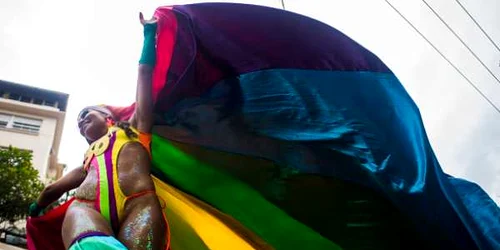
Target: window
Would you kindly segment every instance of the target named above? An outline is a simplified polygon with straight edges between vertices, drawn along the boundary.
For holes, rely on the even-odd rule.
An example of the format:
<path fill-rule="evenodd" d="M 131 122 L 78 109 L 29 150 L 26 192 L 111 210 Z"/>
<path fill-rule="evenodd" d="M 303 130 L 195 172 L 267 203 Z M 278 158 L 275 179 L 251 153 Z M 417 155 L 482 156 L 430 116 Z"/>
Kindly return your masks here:
<path fill-rule="evenodd" d="M 39 99 L 35 98 L 33 103 L 38 105 L 42 105 L 43 104 L 43 100 L 41 99 Z"/>
<path fill-rule="evenodd" d="M 43 104 L 43 105 L 53 107 L 55 107 L 55 102 L 45 100 Z"/>
<path fill-rule="evenodd" d="M 32 99 L 31 97 L 23 96 L 21 96 L 20 99 L 21 102 L 31 103 Z"/>
<path fill-rule="evenodd" d="M 12 127 L 17 129 L 24 130 L 32 132 L 38 132 L 40 129 L 42 121 L 37 119 L 33 119 L 29 118 L 14 116 Z"/>
<path fill-rule="evenodd" d="M 6 128 L 10 128 L 24 131 L 36 133 L 39 132 L 42 122 L 42 120 L 12 115 L 0 113 L 0 127 Z"/>
<path fill-rule="evenodd" d="M 9 99 L 18 101 L 20 99 L 20 95 L 15 93 L 10 93 L 9 95 Z"/>
<path fill-rule="evenodd" d="M 9 124 L 12 119 L 12 115 L 2 114 L 0 112 L 0 127 L 6 128 L 8 124 Z"/>

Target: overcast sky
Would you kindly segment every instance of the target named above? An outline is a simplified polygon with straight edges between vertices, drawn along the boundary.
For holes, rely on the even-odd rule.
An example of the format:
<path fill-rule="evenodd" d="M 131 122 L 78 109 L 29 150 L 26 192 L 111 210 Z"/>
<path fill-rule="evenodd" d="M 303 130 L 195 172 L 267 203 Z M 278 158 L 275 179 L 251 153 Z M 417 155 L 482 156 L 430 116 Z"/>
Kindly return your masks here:
<path fill-rule="evenodd" d="M 0 79 L 56 90 L 70 94 L 70 98 L 59 156 L 59 160 L 72 168 L 78 166 L 87 147 L 85 140 L 80 136 L 76 126 L 76 115 L 81 108 L 88 105 L 103 103 L 118 105 L 127 105 L 134 101 L 137 63 L 142 45 L 142 30 L 136 18 L 139 10 L 150 16 L 157 6 L 208 1 L 170 1 L 144 0 L 140 1 L 96 0 L 77 1 L 61 0 L 18 0 L 0 2 Z M 500 114 L 452 67 L 383 0 L 284 0 L 288 10 L 309 16 L 324 22 L 340 30 L 379 56 L 397 75 L 420 108 L 433 147 L 443 168 L 450 174 L 478 182 L 499 204 L 500 195 Z M 500 108 L 500 83 L 494 77 L 500 78 L 500 51 L 492 45 L 455 0 L 426 0 L 488 68 L 490 73 L 437 17 L 422 0 L 391 0 L 392 4 L 404 15 L 489 98 Z M 459 0 L 496 43 L 500 46 L 500 0 Z M 250 1 L 231 1 L 281 7 L 280 0 L 254 0 Z"/>

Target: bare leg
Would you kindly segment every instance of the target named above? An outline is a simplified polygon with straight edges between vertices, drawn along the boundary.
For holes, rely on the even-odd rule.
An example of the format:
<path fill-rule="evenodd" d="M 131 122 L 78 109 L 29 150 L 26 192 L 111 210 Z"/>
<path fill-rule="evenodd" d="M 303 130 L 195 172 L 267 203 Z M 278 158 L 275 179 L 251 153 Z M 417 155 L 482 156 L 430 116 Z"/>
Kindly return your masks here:
<path fill-rule="evenodd" d="M 155 193 L 150 193 L 131 200 L 127 201 L 125 208 L 125 216 L 118 234 L 118 239 L 131 250 L 139 249 L 152 250 L 161 250 L 165 249 L 167 226 L 164 221 L 160 205 L 157 197 Z"/>
<path fill-rule="evenodd" d="M 65 216 L 62 227 L 62 234 L 63 242 L 67 250 L 72 242 L 72 241 L 82 234 L 92 232 L 99 232 L 113 237 L 113 232 L 109 224 L 102 216 L 102 215 L 95 210 L 89 202 L 89 204 L 82 202 L 74 201 L 72 205 L 68 209 Z"/>

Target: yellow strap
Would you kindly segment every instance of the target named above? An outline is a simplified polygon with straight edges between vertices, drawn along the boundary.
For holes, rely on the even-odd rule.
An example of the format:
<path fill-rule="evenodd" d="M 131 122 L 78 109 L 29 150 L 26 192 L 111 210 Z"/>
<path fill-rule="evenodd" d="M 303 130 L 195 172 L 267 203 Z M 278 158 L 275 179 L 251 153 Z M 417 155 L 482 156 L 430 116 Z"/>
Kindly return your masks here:
<path fill-rule="evenodd" d="M 122 129 L 116 130 L 116 138 L 112 150 L 113 177 L 113 185 L 115 196 L 117 208 L 118 217 L 121 222 L 124 214 L 124 208 L 126 200 L 126 195 L 122 191 L 119 184 L 119 180 L 117 168 L 118 162 L 118 158 L 121 148 L 127 143 L 136 140 L 134 139 L 130 139 L 125 133 Z"/>
<path fill-rule="evenodd" d="M 118 157 L 121 150 L 124 145 L 129 142 L 138 142 L 145 146 L 144 144 L 139 141 L 139 138 L 129 138 L 123 129 L 116 129 L 116 135 L 114 144 L 112 150 L 113 177 L 113 185 L 115 196 L 117 207 L 118 217 L 121 222 L 124 215 L 124 209 L 127 197 L 120 188 L 117 168 L 118 164 Z M 138 136 L 140 132 L 135 129 L 131 127 L 131 128 Z M 147 148 L 148 152 L 149 154 L 149 150 Z"/>

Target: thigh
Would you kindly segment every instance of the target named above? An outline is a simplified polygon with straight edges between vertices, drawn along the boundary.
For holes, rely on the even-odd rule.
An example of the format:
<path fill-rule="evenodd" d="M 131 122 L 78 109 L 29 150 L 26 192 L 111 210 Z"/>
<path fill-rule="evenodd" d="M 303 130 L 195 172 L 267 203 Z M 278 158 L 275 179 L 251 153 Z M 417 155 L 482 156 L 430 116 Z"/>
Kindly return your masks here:
<path fill-rule="evenodd" d="M 91 205 L 81 202 L 75 201 L 68 209 L 65 216 L 62 227 L 62 236 L 64 244 L 67 250 L 73 241 L 80 236 L 86 234 L 101 234 L 113 236 L 113 232 L 109 224 L 100 213 L 97 212 Z"/>
<path fill-rule="evenodd" d="M 151 193 L 135 198 L 127 202 L 125 206 L 125 215 L 120 227 L 120 230 L 117 238 L 131 250 L 138 249 L 165 249 L 167 226 L 163 217 L 162 211 L 157 197 L 155 193 Z"/>

